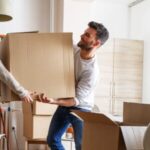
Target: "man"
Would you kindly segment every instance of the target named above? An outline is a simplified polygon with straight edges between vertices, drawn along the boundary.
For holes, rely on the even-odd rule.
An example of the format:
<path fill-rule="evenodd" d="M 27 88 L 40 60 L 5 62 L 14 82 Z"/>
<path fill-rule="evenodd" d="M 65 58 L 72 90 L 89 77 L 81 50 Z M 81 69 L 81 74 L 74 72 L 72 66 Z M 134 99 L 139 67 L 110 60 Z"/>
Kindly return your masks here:
<path fill-rule="evenodd" d="M 4 66 L 1 61 L 0 59 L 0 80 L 6 84 L 7 84 L 8 87 L 19 96 L 22 101 L 28 102 L 32 102 L 33 100 L 31 96 L 32 96 L 32 93 L 30 97 L 30 93 L 21 86 L 18 82 L 13 76 L 9 71 L 8 73 L 8 71 Z"/>
<path fill-rule="evenodd" d="M 89 22 L 88 27 L 85 31 L 81 36 L 81 39 L 78 44 L 78 47 L 74 47 L 75 49 L 75 55 L 74 53 L 75 61 L 75 81 L 76 85 L 75 86 L 76 94 L 74 98 L 62 99 L 58 99 L 48 98 L 44 96 L 44 94 L 39 95 L 39 99 L 40 101 L 58 105 L 59 106 L 56 111 L 52 119 L 49 130 L 47 140 L 48 144 L 51 149 L 52 150 L 64 150 L 64 148 L 61 143 L 61 138 L 64 133 L 70 124 L 71 124 L 74 130 L 74 138 L 75 142 L 76 150 L 81 150 L 82 135 L 83 123 L 82 121 L 72 114 L 70 113 L 72 109 L 74 109 L 86 112 L 91 111 L 93 107 L 94 103 L 94 94 L 93 94 L 97 79 L 98 79 L 98 68 L 96 60 L 96 54 L 97 48 L 98 48 L 105 43 L 109 36 L 109 34 L 107 30 L 103 25 L 96 22 Z"/>

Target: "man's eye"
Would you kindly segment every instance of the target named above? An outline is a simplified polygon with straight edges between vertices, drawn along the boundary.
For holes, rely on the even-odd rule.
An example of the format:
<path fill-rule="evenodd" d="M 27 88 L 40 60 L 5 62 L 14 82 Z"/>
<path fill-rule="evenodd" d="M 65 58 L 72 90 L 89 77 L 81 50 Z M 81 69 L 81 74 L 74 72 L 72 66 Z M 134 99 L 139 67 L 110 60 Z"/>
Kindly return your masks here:
<path fill-rule="evenodd" d="M 85 33 L 85 36 L 89 37 L 91 36 L 87 33 Z"/>

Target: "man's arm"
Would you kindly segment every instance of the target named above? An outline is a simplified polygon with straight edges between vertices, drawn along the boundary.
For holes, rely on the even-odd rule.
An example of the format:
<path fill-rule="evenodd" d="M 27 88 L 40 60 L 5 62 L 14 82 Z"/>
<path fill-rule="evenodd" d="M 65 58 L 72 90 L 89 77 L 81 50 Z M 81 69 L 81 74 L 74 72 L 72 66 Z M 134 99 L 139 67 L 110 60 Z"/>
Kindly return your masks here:
<path fill-rule="evenodd" d="M 80 106 L 85 106 L 89 107 L 90 104 L 89 99 L 90 98 L 87 98 L 91 92 L 93 92 L 96 82 L 97 78 L 97 73 L 93 70 L 88 72 L 83 73 L 83 76 L 78 83 L 78 85 L 76 87 L 76 93 L 74 98 L 58 98 L 60 99 L 47 98 L 43 93 L 41 94 L 37 94 L 37 97 L 33 99 L 36 99 L 41 102 L 47 103 L 54 104 L 61 106 L 65 106 L 68 107 L 82 105 Z"/>
<path fill-rule="evenodd" d="M 36 99 L 41 102 L 53 104 L 61 106 L 69 107 L 77 105 L 76 104 L 76 102 L 74 98 L 61 98 L 57 99 L 51 98 L 47 98 L 44 94 L 45 93 L 40 94 L 37 94 L 37 97 L 33 99 Z"/>
<path fill-rule="evenodd" d="M 52 104 L 56 104 L 56 105 L 69 107 L 77 105 L 76 104 L 76 103 L 74 99 L 74 98 L 58 99 L 55 99 L 51 98 L 50 100 L 49 98 L 49 103 Z"/>

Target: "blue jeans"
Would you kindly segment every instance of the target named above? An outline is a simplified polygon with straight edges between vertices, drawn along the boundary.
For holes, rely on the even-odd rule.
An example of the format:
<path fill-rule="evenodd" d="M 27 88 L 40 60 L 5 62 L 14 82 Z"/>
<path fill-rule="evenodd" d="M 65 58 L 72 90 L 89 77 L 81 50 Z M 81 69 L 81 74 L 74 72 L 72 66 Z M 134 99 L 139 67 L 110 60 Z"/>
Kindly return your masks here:
<path fill-rule="evenodd" d="M 56 111 L 51 121 L 48 134 L 47 141 L 48 144 L 51 149 L 52 150 L 65 150 L 61 142 L 61 138 L 62 136 L 65 132 L 69 125 L 71 124 L 74 130 L 74 137 L 76 150 L 81 150 L 82 136 L 83 125 L 83 121 L 82 121 L 78 118 L 70 113 L 71 111 L 71 109 L 75 109 L 83 111 L 89 111 L 87 110 L 80 109 L 73 107 L 65 107 L 59 106 Z"/>

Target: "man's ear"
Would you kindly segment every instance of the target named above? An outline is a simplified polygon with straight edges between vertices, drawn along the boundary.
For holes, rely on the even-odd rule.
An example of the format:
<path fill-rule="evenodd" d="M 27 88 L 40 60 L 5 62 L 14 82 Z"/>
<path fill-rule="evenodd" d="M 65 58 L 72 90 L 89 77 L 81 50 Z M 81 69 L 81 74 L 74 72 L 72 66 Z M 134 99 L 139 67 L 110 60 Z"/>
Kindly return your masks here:
<path fill-rule="evenodd" d="M 95 44 L 94 45 L 94 46 L 99 47 L 101 46 L 101 41 L 100 40 L 96 40 Z"/>

